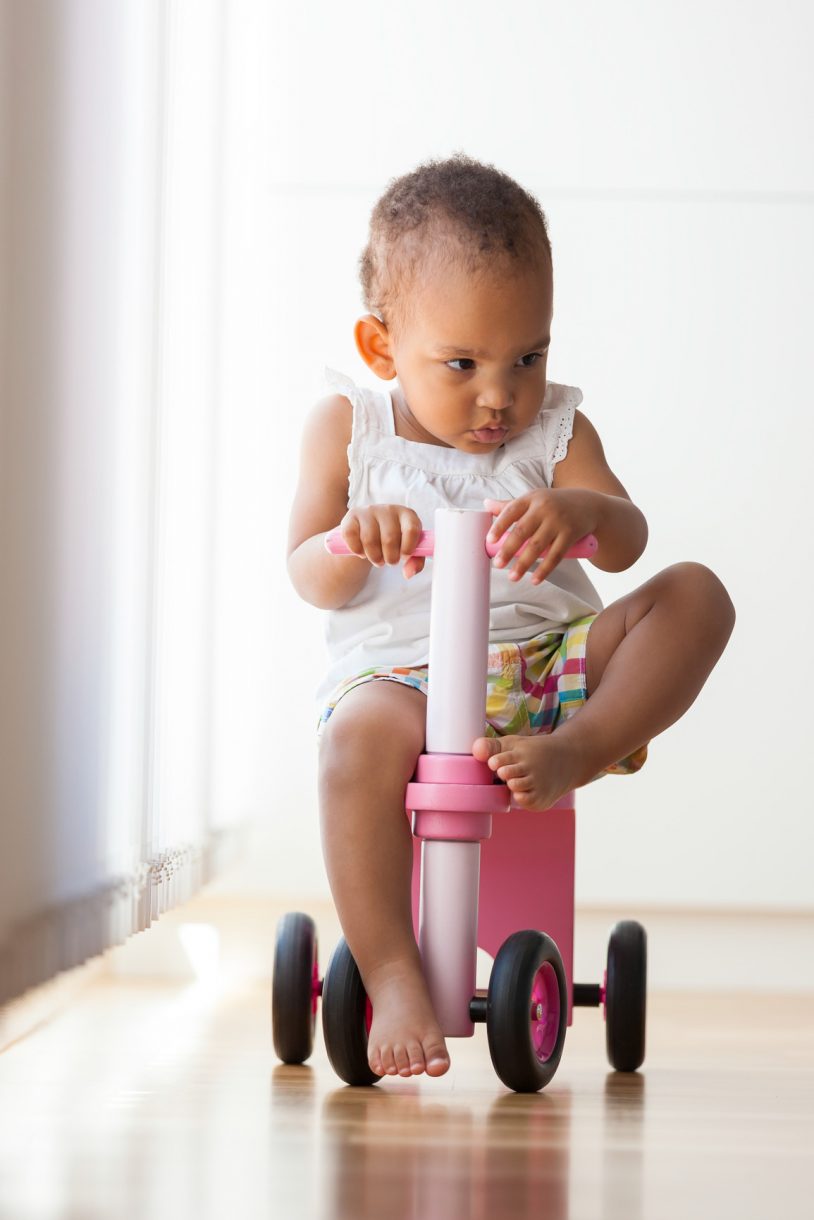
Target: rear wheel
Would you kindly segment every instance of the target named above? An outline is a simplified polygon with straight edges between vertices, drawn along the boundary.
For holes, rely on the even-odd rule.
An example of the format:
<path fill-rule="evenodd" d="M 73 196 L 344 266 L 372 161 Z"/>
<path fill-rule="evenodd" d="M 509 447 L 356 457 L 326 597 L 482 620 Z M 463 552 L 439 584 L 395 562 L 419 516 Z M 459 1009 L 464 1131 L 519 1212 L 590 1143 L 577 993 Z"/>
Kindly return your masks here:
<path fill-rule="evenodd" d="M 487 1006 L 487 1032 L 491 1057 L 496 1073 L 507 1087 L 519 1092 L 536 1092 L 549 1083 L 557 1068 L 562 1054 L 567 1024 L 568 1006 L 565 974 L 558 948 L 551 938 L 538 931 L 527 930 L 514 933 L 502 945 L 495 959 L 489 983 Z"/>
<path fill-rule="evenodd" d="M 272 984 L 272 1034 L 276 1054 L 283 1063 L 302 1064 L 312 1053 L 315 1032 L 318 986 L 318 944 L 314 921 L 306 913 L 287 913 L 278 924 L 275 948 Z"/>
<path fill-rule="evenodd" d="M 606 1041 L 608 1060 L 617 1071 L 631 1072 L 639 1068 L 644 1061 L 645 1053 L 647 952 L 645 928 L 636 921 L 621 921 L 614 926 L 609 939 L 605 993 Z"/>
<path fill-rule="evenodd" d="M 374 1084 L 382 1078 L 372 1071 L 368 1062 L 368 1037 L 371 1019 L 371 1010 L 358 968 L 346 941 L 341 938 L 330 960 L 323 983 L 322 1004 L 323 1035 L 329 1059 L 337 1075 L 349 1085 L 365 1086 Z"/>

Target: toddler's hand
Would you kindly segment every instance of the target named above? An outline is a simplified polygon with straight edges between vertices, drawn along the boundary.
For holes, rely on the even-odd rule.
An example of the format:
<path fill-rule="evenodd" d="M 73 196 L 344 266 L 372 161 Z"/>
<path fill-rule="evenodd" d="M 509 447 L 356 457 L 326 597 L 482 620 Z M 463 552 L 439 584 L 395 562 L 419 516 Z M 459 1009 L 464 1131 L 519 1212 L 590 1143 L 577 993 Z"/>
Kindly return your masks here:
<path fill-rule="evenodd" d="M 403 562 L 403 575 L 408 579 L 422 570 L 425 562 L 424 557 L 410 557 L 418 543 L 422 525 L 416 513 L 410 508 L 400 505 L 375 505 L 368 507 L 349 510 L 340 525 L 343 537 L 352 553 L 378 567 Z"/>
<path fill-rule="evenodd" d="M 531 578 L 532 584 L 539 585 L 562 560 L 569 549 L 581 538 L 594 531 L 597 525 L 597 514 L 593 494 L 577 488 L 535 490 L 511 501 L 484 500 L 485 508 L 496 516 L 487 538 L 494 542 L 510 531 L 494 560 L 496 567 L 504 567 L 514 560 L 509 579 L 519 580 L 546 549 L 549 553 L 539 564 Z"/>

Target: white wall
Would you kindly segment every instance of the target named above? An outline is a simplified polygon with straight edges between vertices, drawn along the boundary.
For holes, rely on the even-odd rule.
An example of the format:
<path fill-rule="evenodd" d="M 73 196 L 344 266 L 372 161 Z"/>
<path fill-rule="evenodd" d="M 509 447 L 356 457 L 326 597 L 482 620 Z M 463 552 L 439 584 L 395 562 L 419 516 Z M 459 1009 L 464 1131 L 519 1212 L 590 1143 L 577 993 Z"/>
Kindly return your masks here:
<path fill-rule="evenodd" d="M 544 3 L 521 0 L 500 10 L 482 0 L 463 3 L 269 6 L 238 0 L 232 14 L 229 54 L 232 147 L 242 185 L 228 206 L 227 265 L 253 303 L 245 333 L 234 338 L 231 373 L 237 419 L 220 493 L 235 522 L 244 521 L 245 551 L 233 553 L 232 599 L 247 604 L 247 638 L 233 643 L 223 671 L 232 674 L 222 719 L 239 722 L 241 689 L 266 702 L 244 761 L 255 778 L 254 802 L 268 811 L 251 859 L 233 884 L 268 890 L 325 892 L 316 819 L 312 691 L 321 672 L 321 615 L 300 603 L 284 581 L 283 541 L 301 420 L 321 388 L 324 363 L 361 375 L 350 332 L 359 307 L 355 269 L 370 206 L 388 180 L 426 157 L 461 149 L 504 168 L 537 193 L 550 218 L 557 290 L 550 377 L 581 386 L 614 468 L 649 518 L 652 542 L 633 571 L 596 580 L 609 601 L 671 562 L 691 557 L 713 566 L 733 594 L 739 617 L 732 643 L 693 710 L 652 746 L 648 767 L 636 778 L 608 778 L 580 795 L 578 889 L 581 901 L 811 909 L 814 838 L 808 760 L 812 663 L 806 612 L 812 601 L 809 522 L 812 284 L 814 280 L 814 89 L 810 68 L 814 12 L 807 3 Z"/>

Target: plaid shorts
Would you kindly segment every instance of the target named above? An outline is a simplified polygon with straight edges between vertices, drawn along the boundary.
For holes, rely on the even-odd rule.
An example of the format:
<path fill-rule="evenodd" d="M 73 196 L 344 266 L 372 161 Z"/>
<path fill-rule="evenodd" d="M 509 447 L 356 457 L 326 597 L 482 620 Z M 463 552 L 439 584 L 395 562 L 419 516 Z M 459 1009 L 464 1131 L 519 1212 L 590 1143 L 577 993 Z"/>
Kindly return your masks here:
<path fill-rule="evenodd" d="M 490 645 L 487 676 L 485 736 L 528 735 L 548 733 L 579 710 L 587 700 L 586 651 L 588 632 L 597 615 L 590 615 L 572 623 L 562 632 L 548 632 L 520 644 L 500 643 Z M 426 695 L 428 690 L 428 666 L 412 668 L 394 666 L 371 668 L 343 681 L 332 694 L 319 720 L 318 737 L 341 698 L 352 689 L 370 681 L 392 681 L 418 689 Z M 639 770 L 647 758 L 647 744 L 601 773 L 630 774 Z"/>

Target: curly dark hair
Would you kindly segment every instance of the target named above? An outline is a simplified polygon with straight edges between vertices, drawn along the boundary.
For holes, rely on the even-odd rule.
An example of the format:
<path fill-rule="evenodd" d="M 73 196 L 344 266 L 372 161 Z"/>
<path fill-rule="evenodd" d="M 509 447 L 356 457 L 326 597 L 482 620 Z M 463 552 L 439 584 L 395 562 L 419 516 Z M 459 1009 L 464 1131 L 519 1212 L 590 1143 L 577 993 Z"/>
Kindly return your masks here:
<path fill-rule="evenodd" d="M 543 250 L 550 264 L 551 250 L 545 215 L 536 199 L 504 172 L 458 152 L 447 159 L 427 161 L 409 173 L 392 180 L 372 211 L 368 243 L 358 263 L 365 308 L 389 321 L 401 294 L 398 290 L 413 278 L 421 261 L 432 255 L 442 254 L 475 269 L 496 255 L 511 260 L 538 260 Z"/>

